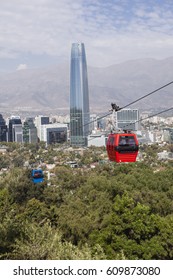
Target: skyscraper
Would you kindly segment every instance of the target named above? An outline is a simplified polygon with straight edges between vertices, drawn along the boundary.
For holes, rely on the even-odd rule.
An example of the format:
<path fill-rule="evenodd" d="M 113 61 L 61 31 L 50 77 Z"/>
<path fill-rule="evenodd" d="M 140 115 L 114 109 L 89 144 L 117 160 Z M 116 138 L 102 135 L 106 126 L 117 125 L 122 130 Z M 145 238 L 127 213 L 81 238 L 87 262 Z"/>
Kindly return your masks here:
<path fill-rule="evenodd" d="M 0 113 L 0 142 L 6 142 L 7 140 L 7 126 L 4 119 L 2 115 Z"/>
<path fill-rule="evenodd" d="M 34 123 L 34 122 L 33 118 L 26 118 L 26 119 L 23 124 L 23 142 L 26 143 L 37 143 L 38 141 L 37 133 L 37 129 Z"/>
<path fill-rule="evenodd" d="M 71 50 L 71 57 L 70 80 L 70 140 L 72 146 L 87 146 L 87 137 L 89 133 L 89 127 L 88 123 L 90 119 L 89 106 L 89 95 L 88 84 L 87 65 L 86 61 L 85 48 L 83 43 L 73 43 Z"/>
<path fill-rule="evenodd" d="M 9 121 L 9 125 L 8 138 L 8 142 L 22 142 L 22 124 L 21 120 L 19 116 L 11 116 L 10 120 Z"/>

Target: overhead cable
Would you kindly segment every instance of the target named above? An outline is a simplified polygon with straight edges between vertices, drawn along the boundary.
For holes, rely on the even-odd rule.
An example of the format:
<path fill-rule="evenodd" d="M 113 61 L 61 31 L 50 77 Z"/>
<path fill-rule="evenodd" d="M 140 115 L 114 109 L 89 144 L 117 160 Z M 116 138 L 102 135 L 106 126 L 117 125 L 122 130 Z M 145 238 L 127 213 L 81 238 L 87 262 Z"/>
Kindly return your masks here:
<path fill-rule="evenodd" d="M 173 84 L 173 81 L 170 82 L 162 86 L 147 94 L 137 99 L 122 107 L 116 110 L 117 111 L 119 111 L 128 107 L 131 105 L 132 105 L 141 100 L 153 94 L 166 87 L 172 84 Z M 84 126 L 88 125 L 96 121 L 106 117 L 112 114 L 112 109 L 111 111 L 104 115 L 100 117 L 99 117 L 95 120 L 93 120 L 83 125 Z"/>
<path fill-rule="evenodd" d="M 125 128 L 131 125 L 142 121 L 153 117 L 161 114 L 167 112 L 171 110 L 173 110 L 173 107 L 171 107 L 169 108 L 164 110 L 149 116 L 143 119 L 138 120 L 134 122 L 132 122 L 130 123 L 123 127 L 125 127 Z M 87 141 L 90 141 L 96 138 L 98 138 L 98 136 L 94 136 L 96 137 L 93 137 Z M 123 130 L 123 128 L 120 129 Z"/>

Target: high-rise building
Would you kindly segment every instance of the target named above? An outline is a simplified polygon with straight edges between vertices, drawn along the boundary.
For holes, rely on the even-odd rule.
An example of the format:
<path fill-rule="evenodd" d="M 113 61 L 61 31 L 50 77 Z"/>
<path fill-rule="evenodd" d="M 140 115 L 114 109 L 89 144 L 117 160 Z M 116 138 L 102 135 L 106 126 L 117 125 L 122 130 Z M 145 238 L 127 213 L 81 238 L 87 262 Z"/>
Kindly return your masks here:
<path fill-rule="evenodd" d="M 167 127 L 163 128 L 163 134 L 162 139 L 165 143 L 166 142 L 170 144 L 173 144 L 173 128 L 165 128 Z"/>
<path fill-rule="evenodd" d="M 7 140 L 7 126 L 4 119 L 2 115 L 0 113 L 0 142 L 6 142 Z"/>
<path fill-rule="evenodd" d="M 37 133 L 37 129 L 34 123 L 32 118 L 27 118 L 24 123 L 23 126 L 23 142 L 28 143 L 37 143 L 38 141 Z"/>
<path fill-rule="evenodd" d="M 71 57 L 70 80 L 70 141 L 72 146 L 87 146 L 87 137 L 89 133 L 89 126 L 88 124 L 90 119 L 89 104 L 89 96 L 88 83 L 87 66 L 86 59 L 85 48 L 83 43 L 73 43 L 71 50 Z"/>
<path fill-rule="evenodd" d="M 40 116 L 36 116 L 35 119 L 35 125 L 37 129 L 37 133 L 39 140 L 40 141 L 44 141 L 43 138 L 43 134 L 42 125 L 47 124 L 49 124 L 49 118 L 48 116 L 38 115 Z"/>
<path fill-rule="evenodd" d="M 124 130 L 131 130 L 136 131 L 134 130 L 139 130 L 139 110 L 137 109 L 133 109 L 125 108 L 127 109 L 123 109 L 117 112 L 116 113 L 116 122 L 117 122 L 116 126 Z"/>
<path fill-rule="evenodd" d="M 23 133 L 22 124 L 13 124 L 13 142 L 15 142 L 22 143 L 23 141 Z"/>
<path fill-rule="evenodd" d="M 8 138 L 8 142 L 22 142 L 22 124 L 21 120 L 19 116 L 11 116 L 10 120 L 9 121 L 9 125 Z"/>

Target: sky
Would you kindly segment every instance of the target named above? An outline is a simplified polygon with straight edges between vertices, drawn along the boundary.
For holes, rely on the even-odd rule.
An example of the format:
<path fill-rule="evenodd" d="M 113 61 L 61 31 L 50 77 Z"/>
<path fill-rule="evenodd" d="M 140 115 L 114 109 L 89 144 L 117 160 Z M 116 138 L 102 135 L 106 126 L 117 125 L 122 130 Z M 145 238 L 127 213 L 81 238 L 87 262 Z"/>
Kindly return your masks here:
<path fill-rule="evenodd" d="M 71 44 L 74 42 L 84 42 L 87 59 L 87 65 L 95 67 L 105 67 L 130 60 L 144 58 L 151 58 L 162 59 L 173 56 L 173 0 L 84 0 L 0 0 L 0 71 L 10 71 L 27 69 L 32 68 L 42 68 L 47 66 L 70 61 Z"/>

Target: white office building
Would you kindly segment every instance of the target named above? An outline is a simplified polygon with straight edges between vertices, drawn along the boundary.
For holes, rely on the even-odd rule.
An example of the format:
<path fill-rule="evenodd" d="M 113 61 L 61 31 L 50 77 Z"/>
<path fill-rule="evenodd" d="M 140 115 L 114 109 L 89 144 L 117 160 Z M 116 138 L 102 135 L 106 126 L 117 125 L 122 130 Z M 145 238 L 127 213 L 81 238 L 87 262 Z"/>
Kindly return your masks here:
<path fill-rule="evenodd" d="M 89 135 L 88 138 L 88 147 L 93 146 L 100 147 L 104 146 L 105 148 L 107 140 L 107 136 L 103 134 L 91 134 L 93 135 Z"/>
<path fill-rule="evenodd" d="M 66 142 L 67 140 L 67 124 L 57 123 L 53 123 L 55 124 L 48 124 L 42 125 L 42 134 L 43 136 L 42 141 L 46 142 L 47 144 L 62 143 Z"/>
<path fill-rule="evenodd" d="M 116 127 L 125 130 L 129 130 L 136 131 L 140 129 L 139 116 L 139 111 L 138 109 L 134 109 L 126 108 L 127 109 L 123 109 L 117 112 L 116 113 Z"/>
<path fill-rule="evenodd" d="M 22 143 L 23 141 L 23 133 L 22 124 L 13 124 L 12 127 L 12 132 L 13 142 L 17 142 Z"/>
<path fill-rule="evenodd" d="M 48 124 L 49 124 L 49 117 L 47 116 L 40 115 L 35 117 L 35 122 L 34 122 L 37 129 L 37 135 L 40 141 L 44 141 L 43 138 L 43 133 L 42 126 Z"/>

